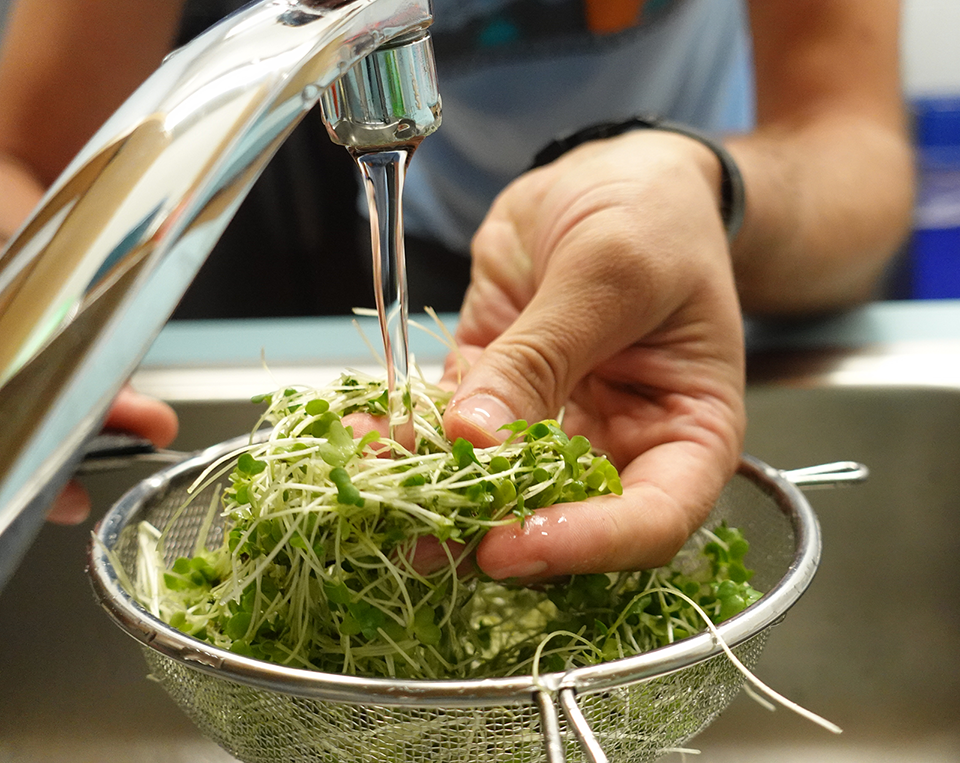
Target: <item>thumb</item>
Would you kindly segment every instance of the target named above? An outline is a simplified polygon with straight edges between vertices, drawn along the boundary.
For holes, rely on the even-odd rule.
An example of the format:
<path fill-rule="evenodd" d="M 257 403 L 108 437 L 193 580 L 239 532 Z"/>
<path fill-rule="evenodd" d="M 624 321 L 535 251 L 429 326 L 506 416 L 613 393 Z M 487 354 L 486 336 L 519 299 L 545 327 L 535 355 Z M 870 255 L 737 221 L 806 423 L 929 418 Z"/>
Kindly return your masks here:
<path fill-rule="evenodd" d="M 575 386 L 598 361 L 612 352 L 600 331 L 596 310 L 580 311 L 572 305 L 562 310 L 558 299 L 551 305 L 538 304 L 536 298 L 506 331 L 484 348 L 478 340 L 471 344 L 469 330 L 461 338 L 461 354 L 473 361 L 460 381 L 444 415 L 445 430 L 451 440 L 462 437 L 483 448 L 503 441 L 509 433 L 500 428 L 519 419 L 534 421 L 555 417 Z M 571 331 L 570 326 L 578 326 L 577 332 Z"/>

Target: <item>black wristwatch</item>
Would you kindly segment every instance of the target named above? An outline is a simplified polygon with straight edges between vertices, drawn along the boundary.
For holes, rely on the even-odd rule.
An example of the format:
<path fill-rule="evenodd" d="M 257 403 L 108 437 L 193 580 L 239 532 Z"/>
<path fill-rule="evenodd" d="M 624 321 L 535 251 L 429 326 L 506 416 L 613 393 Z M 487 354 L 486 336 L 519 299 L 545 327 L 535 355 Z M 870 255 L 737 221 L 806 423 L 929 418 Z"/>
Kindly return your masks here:
<path fill-rule="evenodd" d="M 650 116 L 635 116 L 623 121 L 598 123 L 553 140 L 536 154 L 531 169 L 548 164 L 572 149 L 589 141 L 613 137 L 636 129 L 650 129 L 677 133 L 699 141 L 716 155 L 721 165 L 721 215 L 729 240 L 734 239 L 744 220 L 746 197 L 743 177 L 732 155 L 717 141 L 691 127 Z"/>

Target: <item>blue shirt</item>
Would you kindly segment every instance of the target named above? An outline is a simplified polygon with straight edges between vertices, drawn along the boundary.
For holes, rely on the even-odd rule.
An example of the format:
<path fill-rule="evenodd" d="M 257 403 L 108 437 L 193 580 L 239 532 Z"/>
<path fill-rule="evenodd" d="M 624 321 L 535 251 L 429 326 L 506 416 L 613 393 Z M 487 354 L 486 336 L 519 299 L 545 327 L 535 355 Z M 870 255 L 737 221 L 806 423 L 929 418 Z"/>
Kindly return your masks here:
<path fill-rule="evenodd" d="M 527 168 L 536 152 L 553 137 L 599 121 L 622 119 L 637 113 L 654 114 L 715 133 L 742 131 L 753 123 L 753 106 L 749 46 L 742 0 L 434 0 L 434 39 L 443 109 L 442 128 L 424 141 L 411 162 L 403 201 L 406 230 L 436 239 L 453 250 L 467 253 L 470 239 L 497 193 Z M 627 21 L 604 27 L 590 16 L 588 6 L 604 2 L 625 7 Z"/>

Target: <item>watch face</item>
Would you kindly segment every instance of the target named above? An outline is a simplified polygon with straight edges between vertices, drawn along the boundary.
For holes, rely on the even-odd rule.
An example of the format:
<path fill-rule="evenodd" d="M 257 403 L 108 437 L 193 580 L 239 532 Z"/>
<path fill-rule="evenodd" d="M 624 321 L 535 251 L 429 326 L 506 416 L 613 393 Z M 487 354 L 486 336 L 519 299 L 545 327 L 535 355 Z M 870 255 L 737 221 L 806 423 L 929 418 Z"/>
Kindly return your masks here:
<path fill-rule="evenodd" d="M 541 56 L 548 53 L 571 53 L 619 43 L 638 29 L 656 21 L 682 0 L 433 0 L 435 21 L 432 30 L 437 59 L 446 63 L 492 61 Z"/>

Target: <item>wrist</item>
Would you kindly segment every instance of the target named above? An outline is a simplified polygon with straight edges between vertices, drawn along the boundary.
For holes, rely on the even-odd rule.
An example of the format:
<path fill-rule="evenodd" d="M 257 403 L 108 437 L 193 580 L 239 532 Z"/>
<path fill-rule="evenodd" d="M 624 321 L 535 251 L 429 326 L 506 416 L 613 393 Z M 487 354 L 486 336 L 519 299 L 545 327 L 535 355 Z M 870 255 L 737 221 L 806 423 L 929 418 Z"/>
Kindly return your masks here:
<path fill-rule="evenodd" d="M 734 240 L 744 220 L 746 198 L 743 177 L 735 160 L 721 143 L 696 130 L 685 125 L 645 116 L 638 116 L 619 122 L 609 122 L 592 125 L 556 139 L 539 151 L 530 169 L 548 164 L 574 148 L 589 141 L 611 138 L 636 130 L 657 130 L 685 136 L 699 143 L 712 153 L 720 168 L 719 187 L 719 211 L 730 242 Z"/>

